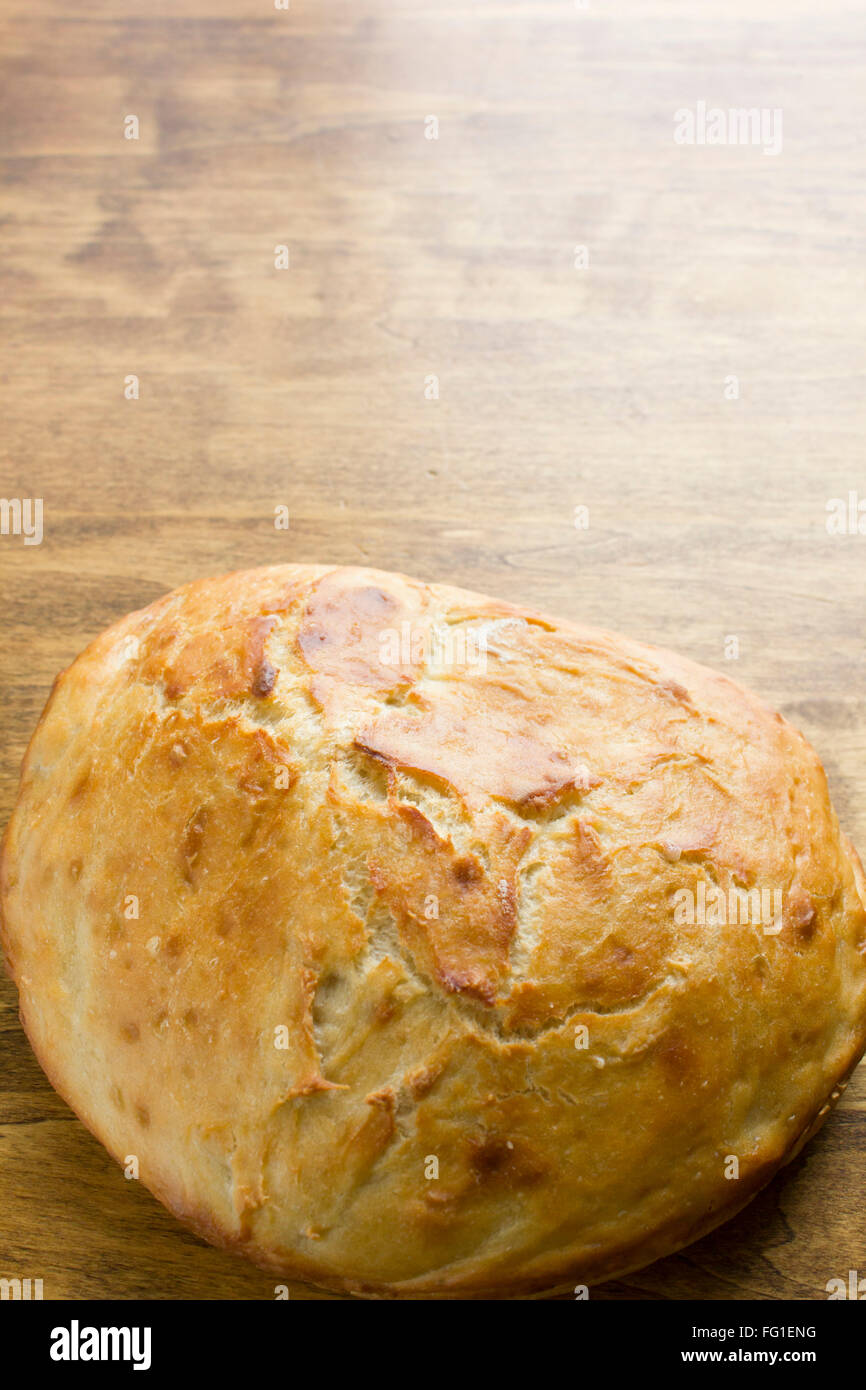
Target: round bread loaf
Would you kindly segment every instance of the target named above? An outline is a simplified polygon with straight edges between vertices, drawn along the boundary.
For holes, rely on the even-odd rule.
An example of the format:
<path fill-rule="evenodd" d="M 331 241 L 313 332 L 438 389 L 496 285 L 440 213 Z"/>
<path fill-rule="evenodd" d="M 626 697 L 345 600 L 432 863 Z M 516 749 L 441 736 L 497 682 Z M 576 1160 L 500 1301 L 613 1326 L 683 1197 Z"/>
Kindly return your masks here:
<path fill-rule="evenodd" d="M 818 757 L 786 720 L 723 676 L 667 652 L 457 589 L 367 569 L 293 565 L 233 574 L 188 585 L 113 626 L 58 679 L 28 752 L 2 855 L 3 942 L 29 1039 L 51 1082 L 118 1161 L 137 1155 L 142 1181 L 185 1223 L 280 1274 L 363 1295 L 523 1296 L 618 1276 L 683 1246 L 740 1209 L 820 1124 L 866 1044 L 866 888 L 858 857 L 839 829 Z"/>

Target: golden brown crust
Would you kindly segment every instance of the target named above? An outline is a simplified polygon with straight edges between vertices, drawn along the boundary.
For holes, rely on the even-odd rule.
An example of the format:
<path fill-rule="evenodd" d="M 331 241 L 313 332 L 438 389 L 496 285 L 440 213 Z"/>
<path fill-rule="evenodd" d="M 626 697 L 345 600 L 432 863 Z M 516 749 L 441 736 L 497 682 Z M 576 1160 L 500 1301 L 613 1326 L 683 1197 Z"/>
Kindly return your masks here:
<path fill-rule="evenodd" d="M 29 749 L 0 860 L 1 936 L 29 1038 L 51 1081 L 117 1159 L 136 1153 L 144 1183 L 207 1239 L 241 1251 L 276 1273 L 373 1296 L 512 1297 L 617 1276 L 680 1247 L 736 1212 L 811 1135 L 866 1044 L 866 920 L 863 869 L 836 822 L 820 762 L 795 729 L 729 680 L 672 654 L 463 591 L 371 570 L 286 565 L 193 583 L 113 626 L 58 679 Z"/>

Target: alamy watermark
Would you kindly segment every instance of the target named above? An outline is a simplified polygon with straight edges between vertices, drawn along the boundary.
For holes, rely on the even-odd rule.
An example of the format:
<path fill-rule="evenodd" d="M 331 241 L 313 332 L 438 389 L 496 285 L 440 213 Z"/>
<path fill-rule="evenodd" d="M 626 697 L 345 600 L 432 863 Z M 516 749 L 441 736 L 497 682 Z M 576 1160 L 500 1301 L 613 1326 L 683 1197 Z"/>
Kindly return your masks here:
<path fill-rule="evenodd" d="M 866 499 L 860 499 L 856 490 L 848 490 L 847 499 L 839 498 L 828 499 L 825 505 L 826 515 L 825 524 L 829 535 L 866 535 Z"/>
<path fill-rule="evenodd" d="M 73 1319 L 68 1327 L 60 1325 L 52 1329 L 49 1356 L 54 1361 L 118 1361 L 131 1362 L 133 1371 L 149 1369 L 151 1365 L 152 1329 L 148 1326 L 81 1326 L 77 1319 Z"/>
<path fill-rule="evenodd" d="M 860 1277 L 858 1271 L 850 1268 L 846 1279 L 842 1277 L 834 1277 L 827 1281 L 825 1288 L 828 1295 L 828 1301 L 841 1300 L 866 1301 L 866 1277 Z"/>
<path fill-rule="evenodd" d="M 458 668 L 468 668 L 485 675 L 487 668 L 487 631 L 485 627 L 453 627 L 447 624 L 434 624 L 429 627 L 417 627 L 407 621 L 402 623 L 399 628 L 386 628 L 379 633 L 379 659 L 382 666 L 396 670 L 424 665 L 428 673 L 434 674 Z"/>
<path fill-rule="evenodd" d="M 0 1301 L 27 1301 L 43 1299 L 43 1278 L 37 1278 L 1 1277 L 0 1282 Z"/>
<path fill-rule="evenodd" d="M 778 156 L 783 150 L 783 113 L 781 108 L 730 108 L 708 107 L 706 101 L 698 101 L 694 108 L 680 108 L 674 114 L 674 141 L 679 145 L 741 146 L 761 146 L 765 155 Z"/>
<path fill-rule="evenodd" d="M 764 936 L 779 935 L 783 925 L 783 889 L 748 889 L 732 886 L 727 893 L 720 888 L 700 880 L 695 891 L 683 888 L 674 893 L 672 902 L 675 924 L 708 926 L 749 925 L 762 926 Z"/>
<path fill-rule="evenodd" d="M 0 536 L 14 535 L 23 536 L 25 545 L 39 545 L 43 538 L 43 500 L 39 498 L 0 498 Z"/>

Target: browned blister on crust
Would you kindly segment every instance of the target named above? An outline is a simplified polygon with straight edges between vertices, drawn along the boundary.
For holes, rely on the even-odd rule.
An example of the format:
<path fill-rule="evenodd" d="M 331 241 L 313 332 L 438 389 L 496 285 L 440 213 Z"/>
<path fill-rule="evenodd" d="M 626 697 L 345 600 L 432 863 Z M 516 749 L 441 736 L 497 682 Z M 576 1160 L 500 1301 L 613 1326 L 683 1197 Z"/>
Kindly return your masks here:
<path fill-rule="evenodd" d="M 866 1044 L 866 920 L 863 869 L 837 824 L 818 757 L 788 723 L 726 678 L 664 651 L 460 590 L 372 570 L 293 565 L 235 574 L 191 584 L 113 626 L 60 677 L 28 751 L 2 854 L 2 939 L 29 1038 L 50 1080 L 119 1161 L 136 1154 L 145 1185 L 208 1239 L 238 1249 L 276 1273 L 364 1294 L 455 1297 L 527 1294 L 619 1275 L 680 1247 L 741 1208 L 819 1124 Z"/>

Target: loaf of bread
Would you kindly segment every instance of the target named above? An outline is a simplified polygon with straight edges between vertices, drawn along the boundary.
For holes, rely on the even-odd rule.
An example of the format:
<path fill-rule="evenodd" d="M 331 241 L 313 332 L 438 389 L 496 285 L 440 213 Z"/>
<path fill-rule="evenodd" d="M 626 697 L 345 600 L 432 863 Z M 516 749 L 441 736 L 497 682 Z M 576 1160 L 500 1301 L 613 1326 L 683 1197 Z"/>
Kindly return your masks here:
<path fill-rule="evenodd" d="M 293 565 L 237 573 L 188 585 L 105 631 L 58 680 L 29 749 L 2 856 L 3 945 L 29 1039 L 52 1084 L 120 1163 L 136 1157 L 141 1180 L 176 1215 L 210 1241 L 242 1252 L 279 1276 L 366 1295 L 423 1297 L 528 1296 L 617 1277 L 683 1246 L 738 1211 L 819 1126 L 866 1045 L 866 883 L 856 853 L 839 829 L 817 755 L 784 719 L 724 676 L 667 652 L 455 588 L 368 569 Z"/>

